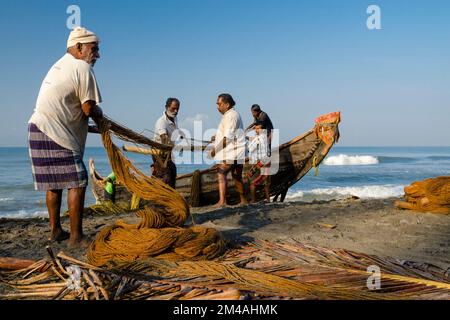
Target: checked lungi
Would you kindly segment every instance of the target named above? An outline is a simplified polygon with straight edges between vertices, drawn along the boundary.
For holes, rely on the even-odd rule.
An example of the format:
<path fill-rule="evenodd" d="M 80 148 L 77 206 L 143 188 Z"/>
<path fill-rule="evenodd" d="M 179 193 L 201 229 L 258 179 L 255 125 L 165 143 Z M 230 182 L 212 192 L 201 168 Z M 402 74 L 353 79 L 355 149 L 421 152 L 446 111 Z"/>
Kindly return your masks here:
<path fill-rule="evenodd" d="M 259 161 L 249 169 L 246 174 L 246 179 L 250 185 L 256 186 L 265 185 L 269 182 L 270 182 L 270 161 L 269 163 L 265 165 L 260 161 Z"/>
<path fill-rule="evenodd" d="M 28 129 L 28 134 L 29 152 L 31 160 L 35 189 L 43 191 L 50 190 L 57 190 L 86 187 L 88 182 L 88 178 L 87 171 L 81 156 L 76 152 L 65 148 L 56 143 L 46 135 L 34 124 L 30 123 Z"/>

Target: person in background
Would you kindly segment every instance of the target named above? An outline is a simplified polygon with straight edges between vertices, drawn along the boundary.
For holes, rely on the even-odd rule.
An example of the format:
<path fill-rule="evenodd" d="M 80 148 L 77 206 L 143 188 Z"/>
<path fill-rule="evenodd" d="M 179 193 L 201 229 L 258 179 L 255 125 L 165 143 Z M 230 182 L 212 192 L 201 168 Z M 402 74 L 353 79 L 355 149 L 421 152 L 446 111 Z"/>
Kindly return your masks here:
<path fill-rule="evenodd" d="M 98 123 L 103 116 L 102 110 L 98 107 L 102 100 L 93 69 L 94 65 L 99 58 L 99 38 L 92 32 L 80 26 L 70 32 L 67 43 L 67 53 L 52 66 L 42 83 L 37 100 L 35 110 L 29 121 L 28 130 L 28 141 L 34 181 L 36 190 L 46 191 L 46 204 L 48 209 L 51 232 L 50 241 L 62 241 L 69 238 L 70 245 L 77 246 L 88 242 L 83 240 L 82 224 L 85 194 L 88 181 L 87 171 L 83 161 L 86 139 L 89 128 L 89 117 Z M 62 195 L 64 189 L 68 189 L 67 200 L 70 219 L 70 234 L 62 229 L 60 218 Z"/>
<path fill-rule="evenodd" d="M 215 159 L 218 164 L 219 202 L 214 207 L 222 207 L 226 205 L 227 175 L 230 171 L 240 198 L 240 204 L 247 204 L 247 200 L 244 191 L 244 185 L 242 179 L 243 164 L 245 160 L 245 139 L 241 117 L 234 107 L 235 102 L 230 94 L 225 93 L 219 95 L 216 103 L 218 111 L 222 114 L 222 118 L 218 128 L 216 136 L 211 139 L 214 143 L 214 147 L 211 151 L 211 156 Z"/>
<path fill-rule="evenodd" d="M 177 117 L 180 107 L 180 101 L 176 98 L 168 98 L 165 105 L 165 110 L 162 116 L 157 121 L 155 125 L 155 134 L 154 138 L 156 142 L 173 145 L 175 138 L 174 132 L 178 130 Z M 166 164 L 160 157 L 152 156 L 153 160 L 152 171 L 152 175 L 161 180 L 172 188 L 175 188 L 177 173 L 177 168 L 170 155 Z"/>
<path fill-rule="evenodd" d="M 270 153 L 272 138 L 272 132 L 274 128 L 271 120 L 267 113 L 261 110 L 260 106 L 257 104 L 252 104 L 251 109 L 252 115 L 254 119 L 254 122 L 247 127 L 245 131 L 247 132 L 248 131 L 254 129 L 255 126 L 257 122 L 262 122 L 264 126 L 267 133 L 268 140 L 269 146 L 269 151 Z"/>
<path fill-rule="evenodd" d="M 264 189 L 266 201 L 270 203 L 270 184 L 271 180 L 270 173 L 270 157 L 268 140 L 266 132 L 265 123 L 259 120 L 254 124 L 254 128 L 256 135 L 249 143 L 248 147 L 249 153 L 249 162 L 253 165 L 247 173 L 247 178 L 249 182 L 252 203 L 256 203 L 256 195 L 257 187 L 264 184 Z"/>

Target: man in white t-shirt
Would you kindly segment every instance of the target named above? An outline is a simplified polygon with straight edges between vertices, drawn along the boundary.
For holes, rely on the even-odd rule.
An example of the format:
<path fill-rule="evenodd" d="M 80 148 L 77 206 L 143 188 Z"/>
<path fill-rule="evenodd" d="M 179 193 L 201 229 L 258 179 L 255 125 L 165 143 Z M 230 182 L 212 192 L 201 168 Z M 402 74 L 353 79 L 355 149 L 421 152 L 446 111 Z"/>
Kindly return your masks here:
<path fill-rule="evenodd" d="M 71 31 L 67 43 L 67 53 L 52 66 L 42 83 L 34 112 L 29 121 L 28 137 L 33 176 L 36 190 L 46 191 L 46 204 L 48 209 L 51 231 L 50 241 L 62 241 L 70 237 L 70 244 L 74 246 L 79 245 L 83 242 L 82 221 L 85 193 L 88 180 L 86 168 L 83 162 L 83 158 L 87 134 L 89 129 L 88 122 L 89 116 L 97 122 L 104 115 L 98 105 L 102 101 L 95 76 L 92 68 L 99 57 L 99 38 L 92 32 L 84 28 L 78 27 Z M 60 214 L 63 189 L 68 189 L 67 199 L 70 219 L 70 234 L 61 229 Z"/>
<path fill-rule="evenodd" d="M 177 115 L 180 107 L 180 101 L 176 98 L 168 98 L 166 102 L 164 114 L 157 120 L 155 127 L 155 134 L 154 138 L 158 143 L 173 145 L 178 135 Z M 175 188 L 177 172 L 176 166 L 171 157 L 166 162 L 160 157 L 153 156 L 153 171 L 152 175 L 173 188 Z"/>
<path fill-rule="evenodd" d="M 235 102 L 230 94 L 222 94 L 218 96 L 217 103 L 218 110 L 223 116 L 218 128 L 216 136 L 212 139 L 214 142 L 214 147 L 211 152 L 211 157 L 213 157 L 217 163 L 219 190 L 219 200 L 215 207 L 221 207 L 226 205 L 226 198 L 227 182 L 226 175 L 231 172 L 235 185 L 240 197 L 240 204 L 247 204 L 247 200 L 245 196 L 242 178 L 243 165 L 245 161 L 245 138 L 242 121 L 240 115 L 234 108 Z"/>

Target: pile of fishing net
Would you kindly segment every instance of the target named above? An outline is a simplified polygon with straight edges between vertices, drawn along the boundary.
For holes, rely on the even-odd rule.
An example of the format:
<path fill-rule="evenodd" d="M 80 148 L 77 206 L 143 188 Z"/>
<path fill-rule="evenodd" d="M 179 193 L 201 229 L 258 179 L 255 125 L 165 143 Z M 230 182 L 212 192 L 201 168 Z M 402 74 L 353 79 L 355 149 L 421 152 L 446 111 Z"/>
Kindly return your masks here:
<path fill-rule="evenodd" d="M 446 214 L 450 214 L 450 177 L 446 176 L 440 176 L 442 177 L 431 178 L 420 181 L 416 181 L 409 186 L 405 187 L 405 201 L 396 201 L 395 204 L 397 208 L 417 211 L 437 213 Z"/>
<path fill-rule="evenodd" d="M 161 151 L 164 158 L 164 152 L 170 152 L 170 146 L 160 144 L 137 134 L 105 117 L 98 125 L 102 136 L 103 144 L 107 152 L 110 164 L 118 182 L 125 186 L 129 191 L 152 204 L 136 212 L 141 221 L 137 224 L 128 224 L 121 220 L 116 221 L 114 225 L 105 227 L 99 232 L 89 249 L 87 256 L 89 263 L 96 266 L 101 266 L 111 262 L 119 263 L 129 262 L 150 257 L 156 257 L 168 260 L 204 260 L 213 259 L 224 253 L 225 243 L 219 232 L 214 229 L 195 226 L 190 228 L 182 228 L 189 216 L 189 206 L 181 195 L 174 189 L 157 179 L 145 175 L 129 161 L 112 141 L 112 134 L 123 140 L 146 145 Z"/>

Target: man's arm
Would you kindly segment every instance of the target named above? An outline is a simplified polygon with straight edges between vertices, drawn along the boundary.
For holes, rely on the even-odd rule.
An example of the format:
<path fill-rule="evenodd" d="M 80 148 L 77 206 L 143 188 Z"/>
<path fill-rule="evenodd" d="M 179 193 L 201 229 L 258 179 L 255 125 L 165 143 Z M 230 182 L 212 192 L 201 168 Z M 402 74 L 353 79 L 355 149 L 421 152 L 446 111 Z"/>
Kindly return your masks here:
<path fill-rule="evenodd" d="M 84 102 L 81 107 L 85 115 L 92 118 L 95 122 L 98 122 L 101 118 L 102 120 L 103 114 L 102 109 L 99 107 L 98 106 L 95 101 L 89 100 L 85 102 Z"/>
<path fill-rule="evenodd" d="M 211 157 L 215 157 L 215 155 L 225 148 L 227 144 L 227 140 L 225 136 L 220 143 L 215 145 L 215 146 L 211 151 Z"/>
<path fill-rule="evenodd" d="M 249 131 L 251 129 L 255 126 L 256 121 L 254 122 L 248 126 L 245 130 L 245 132 Z"/>
<path fill-rule="evenodd" d="M 88 128 L 88 132 L 90 133 L 94 133 L 99 134 L 100 132 L 97 126 L 95 125 L 89 125 Z"/>
<path fill-rule="evenodd" d="M 164 144 L 173 144 L 168 135 L 169 134 L 162 134 L 161 136 L 160 134 L 161 143 Z"/>

